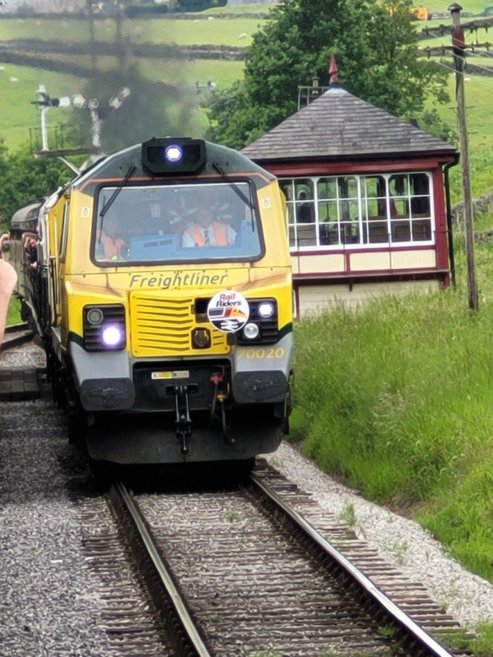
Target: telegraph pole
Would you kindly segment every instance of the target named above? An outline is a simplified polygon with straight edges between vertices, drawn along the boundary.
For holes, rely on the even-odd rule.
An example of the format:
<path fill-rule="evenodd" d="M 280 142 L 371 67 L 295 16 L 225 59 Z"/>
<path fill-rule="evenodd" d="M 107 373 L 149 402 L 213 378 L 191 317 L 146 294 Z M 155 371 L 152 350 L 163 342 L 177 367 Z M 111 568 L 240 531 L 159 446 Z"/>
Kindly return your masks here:
<path fill-rule="evenodd" d="M 456 77 L 456 94 L 458 117 L 462 175 L 464 210 L 465 235 L 466 239 L 467 274 L 468 286 L 468 301 L 470 310 L 478 310 L 479 305 L 474 252 L 474 232 L 473 209 L 470 178 L 468 140 L 465 103 L 464 84 L 465 44 L 463 29 L 460 24 L 460 12 L 462 8 L 459 4 L 455 3 L 449 6 L 452 18 L 452 40 Z"/>

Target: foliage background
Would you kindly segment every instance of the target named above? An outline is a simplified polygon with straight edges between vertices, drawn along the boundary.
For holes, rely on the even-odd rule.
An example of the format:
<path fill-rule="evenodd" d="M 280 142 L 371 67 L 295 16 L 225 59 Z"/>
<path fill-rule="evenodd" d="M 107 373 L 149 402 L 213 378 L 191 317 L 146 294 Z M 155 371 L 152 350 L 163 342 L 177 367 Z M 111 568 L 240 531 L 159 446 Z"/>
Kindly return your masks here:
<path fill-rule="evenodd" d="M 415 24 L 410 14 L 411 0 L 397 0 L 390 11 L 384 4 L 371 0 L 336 1 L 328 3 L 323 0 L 297 0 L 275 6 L 266 22 L 254 36 L 246 58 L 244 77 L 229 90 L 213 95 L 209 106 L 211 114 L 211 138 L 240 149 L 297 111 L 298 87 L 316 76 L 323 87 L 329 83 L 328 65 L 331 52 L 336 56 L 338 68 L 343 72 L 343 85 L 347 91 L 395 115 L 417 119 L 424 110 L 426 99 L 433 99 L 434 104 L 448 101 L 446 82 L 448 73 L 435 62 L 419 58 Z M 433 107 L 428 107 L 428 129 L 433 128 Z"/>

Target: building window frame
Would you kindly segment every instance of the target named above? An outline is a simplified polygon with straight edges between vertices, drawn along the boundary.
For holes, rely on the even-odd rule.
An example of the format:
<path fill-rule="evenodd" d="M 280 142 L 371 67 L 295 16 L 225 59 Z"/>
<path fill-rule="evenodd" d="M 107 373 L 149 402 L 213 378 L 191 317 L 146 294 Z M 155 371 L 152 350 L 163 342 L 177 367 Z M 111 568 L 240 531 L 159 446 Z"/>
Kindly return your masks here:
<path fill-rule="evenodd" d="M 416 170 L 408 172 L 389 172 L 366 174 L 327 175 L 279 178 L 280 185 L 286 197 L 290 246 L 291 250 L 331 250 L 394 247 L 406 247 L 435 244 L 435 222 L 433 184 L 433 175 L 430 171 Z"/>

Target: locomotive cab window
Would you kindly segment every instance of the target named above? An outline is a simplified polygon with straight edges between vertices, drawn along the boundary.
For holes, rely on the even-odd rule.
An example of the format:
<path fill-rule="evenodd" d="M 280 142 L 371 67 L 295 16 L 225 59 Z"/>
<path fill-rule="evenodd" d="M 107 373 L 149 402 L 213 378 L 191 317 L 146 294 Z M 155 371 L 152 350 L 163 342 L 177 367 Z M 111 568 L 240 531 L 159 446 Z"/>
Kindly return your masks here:
<path fill-rule="evenodd" d="M 178 184 L 114 187 L 105 187 L 99 190 L 93 236 L 94 260 L 101 264 L 137 264 L 149 262 L 188 261 L 211 259 L 223 260 L 250 259 L 261 256 L 260 228 L 249 184 L 244 181 L 232 184 Z"/>

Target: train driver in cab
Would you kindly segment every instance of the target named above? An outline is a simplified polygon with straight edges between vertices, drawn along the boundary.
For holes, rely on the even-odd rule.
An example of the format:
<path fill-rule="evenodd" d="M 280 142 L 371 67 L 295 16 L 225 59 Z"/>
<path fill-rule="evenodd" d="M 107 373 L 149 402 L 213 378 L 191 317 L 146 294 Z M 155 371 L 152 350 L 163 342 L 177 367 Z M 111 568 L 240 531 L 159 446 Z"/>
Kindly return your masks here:
<path fill-rule="evenodd" d="M 111 212 L 100 218 L 100 228 L 98 232 L 96 243 L 96 256 L 98 260 L 116 260 L 124 258 L 126 247 L 124 239 L 121 236 L 119 226 L 119 220 L 115 212 Z"/>
<path fill-rule="evenodd" d="M 227 246 L 234 244 L 236 239 L 237 233 L 230 225 L 224 222 L 213 219 L 212 211 L 207 207 L 202 207 L 197 210 L 196 221 L 185 230 L 183 234 L 182 243 L 184 247 Z"/>

